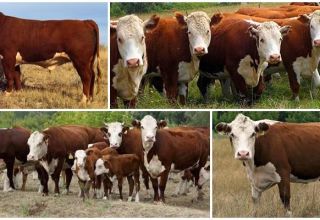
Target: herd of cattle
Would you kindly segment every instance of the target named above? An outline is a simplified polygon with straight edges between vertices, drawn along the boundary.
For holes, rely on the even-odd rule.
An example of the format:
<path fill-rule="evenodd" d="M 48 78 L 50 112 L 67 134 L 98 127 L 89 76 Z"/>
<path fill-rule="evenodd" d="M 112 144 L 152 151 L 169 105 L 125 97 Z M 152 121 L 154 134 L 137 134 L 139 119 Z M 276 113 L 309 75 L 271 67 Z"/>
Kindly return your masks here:
<path fill-rule="evenodd" d="M 232 122 L 228 123 L 221 122 L 215 126 L 218 133 L 228 136 L 235 153 L 234 158 L 241 161 L 245 167 L 251 187 L 252 198 L 255 205 L 254 214 L 256 214 L 258 204 L 262 193 L 273 186 L 278 185 L 280 197 L 288 216 L 292 215 L 290 204 L 290 182 L 306 184 L 310 182 L 319 181 L 320 177 L 320 147 L 319 143 L 320 133 L 320 123 L 287 123 L 265 119 L 265 120 L 254 121 L 240 113 Z"/>
<path fill-rule="evenodd" d="M 1 76 L 4 73 L 6 80 L 6 95 L 9 95 L 12 91 L 21 89 L 21 76 L 20 65 L 25 64 L 33 64 L 52 70 L 58 66 L 71 61 L 81 79 L 83 87 L 83 95 L 82 102 L 86 103 L 93 100 L 95 79 L 96 78 L 94 68 L 96 63 L 98 81 L 101 77 L 101 73 L 99 57 L 99 28 L 95 21 L 91 20 L 52 20 L 42 21 L 22 19 L 4 15 L 0 11 L 0 36 L 1 40 L 0 49 L 0 64 Z"/>
<path fill-rule="evenodd" d="M 208 87 L 216 80 L 220 80 L 223 94 L 227 96 L 234 95 L 241 103 L 250 104 L 253 99 L 259 99 L 265 88 L 264 80 L 270 80 L 271 74 L 284 70 L 288 73 L 289 82 L 294 100 L 298 101 L 301 77 L 312 78 L 311 89 L 314 95 L 320 84 L 318 69 L 320 57 L 320 6 L 315 6 L 311 3 L 302 4 L 296 3 L 272 8 L 242 8 L 234 13 L 216 13 L 210 19 L 206 13 L 198 11 L 185 16 L 177 12 L 174 18 L 162 18 L 154 14 L 149 20 L 143 21 L 135 15 L 128 15 L 110 22 L 111 94 L 110 101 L 112 107 L 117 107 L 117 97 L 121 98 L 126 106 L 135 108 L 137 95 L 143 93 L 143 88 L 148 80 L 159 92 L 164 94 L 172 102 L 179 100 L 182 104 L 186 103 L 188 91 L 188 84 L 200 72 L 197 84 L 202 95 L 206 98 Z"/>
<path fill-rule="evenodd" d="M 127 178 L 129 186 L 129 194 L 128 201 L 132 200 L 133 192 L 135 188 L 135 201 L 139 203 L 140 177 L 140 170 L 142 173 L 143 181 L 149 197 L 149 180 L 151 180 L 154 191 L 154 202 L 165 202 L 164 195 L 169 173 L 178 173 L 183 171 L 180 182 L 176 190 L 175 194 L 185 193 L 192 180 L 199 201 L 203 198 L 202 186 L 209 181 L 210 173 L 210 165 L 207 165 L 210 151 L 209 146 L 210 131 L 209 127 L 193 127 L 185 126 L 168 128 L 165 120 L 158 121 L 147 114 L 141 121 L 134 120 L 130 128 L 119 122 L 106 123 L 103 127 L 99 128 L 75 125 L 51 127 L 44 130 L 31 132 L 27 129 L 19 127 L 0 130 L 0 158 L 4 161 L 6 169 L 4 176 L 4 192 L 15 190 L 17 184 L 15 178 L 17 173 L 22 172 L 23 179 L 22 188 L 24 191 L 28 173 L 36 171 L 39 181 L 39 194 L 48 195 L 48 183 L 50 175 L 54 183 L 54 194 L 60 194 L 59 180 L 63 170 L 66 189 L 67 194 L 73 174 L 77 176 L 80 190 L 79 195 L 84 199 L 92 193 L 94 197 L 108 199 L 115 179 L 118 181 L 118 187 L 121 201 L 123 199 L 122 190 L 123 178 Z"/>

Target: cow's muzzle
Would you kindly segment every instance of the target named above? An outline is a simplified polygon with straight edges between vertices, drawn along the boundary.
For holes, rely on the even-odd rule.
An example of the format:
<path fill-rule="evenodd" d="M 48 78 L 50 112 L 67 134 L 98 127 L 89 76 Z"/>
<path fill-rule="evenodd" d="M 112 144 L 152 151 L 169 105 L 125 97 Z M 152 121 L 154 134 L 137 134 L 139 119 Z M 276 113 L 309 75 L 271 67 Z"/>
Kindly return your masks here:
<path fill-rule="evenodd" d="M 247 151 L 238 151 L 236 155 L 236 159 L 241 160 L 247 160 L 252 159 L 250 157 L 250 153 Z"/>
<path fill-rule="evenodd" d="M 207 53 L 204 47 L 198 47 L 194 48 L 194 54 L 197 56 L 202 56 L 206 54 Z"/>
<path fill-rule="evenodd" d="M 280 54 L 274 54 L 270 55 L 268 62 L 270 64 L 277 64 L 282 61 L 281 56 Z"/>
<path fill-rule="evenodd" d="M 313 45 L 316 47 L 320 47 L 320 39 L 315 40 L 313 41 Z"/>
<path fill-rule="evenodd" d="M 36 161 L 37 160 L 34 155 L 29 155 L 31 154 L 27 155 L 27 161 Z"/>
<path fill-rule="evenodd" d="M 139 59 L 135 58 L 131 59 L 130 59 L 126 61 L 128 69 L 129 68 L 135 68 L 139 67 Z"/>

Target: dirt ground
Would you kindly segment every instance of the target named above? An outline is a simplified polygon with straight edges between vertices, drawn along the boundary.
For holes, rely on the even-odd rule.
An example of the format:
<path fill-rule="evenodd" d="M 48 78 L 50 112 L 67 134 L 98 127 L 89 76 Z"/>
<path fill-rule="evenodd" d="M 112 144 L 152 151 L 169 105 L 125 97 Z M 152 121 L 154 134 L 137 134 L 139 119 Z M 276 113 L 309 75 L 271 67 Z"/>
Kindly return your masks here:
<path fill-rule="evenodd" d="M 38 189 L 38 180 L 33 180 L 29 174 L 26 189 L 26 191 L 2 192 L 3 183 L 1 179 L 0 196 L 1 205 L 0 208 L 0 217 L 204 217 L 209 218 L 210 211 L 210 187 L 208 182 L 204 187 L 204 201 L 192 202 L 192 200 L 195 196 L 195 192 L 192 188 L 187 196 L 171 197 L 178 184 L 179 176 L 174 176 L 174 180 L 169 180 L 166 191 L 166 205 L 154 204 L 151 199 L 145 200 L 146 192 L 145 187 L 141 183 L 140 199 L 141 203 L 127 202 L 128 188 L 127 182 L 124 183 L 124 201 L 120 201 L 118 193 L 117 186 L 113 186 L 117 189 L 110 200 L 94 199 L 88 199 L 84 201 L 78 197 L 78 184 L 76 178 L 73 178 L 70 189 L 73 192 L 68 195 L 62 195 L 55 197 L 53 193 L 53 182 L 50 180 L 49 188 L 50 192 L 49 196 L 45 197 L 37 193 Z"/>
<path fill-rule="evenodd" d="M 245 169 L 241 163 L 241 162 L 234 159 L 234 154 L 228 138 L 216 138 L 213 147 L 213 193 L 212 197 L 213 203 L 213 217 L 253 217 L 252 215 L 253 205 L 251 197 L 251 190 L 249 181 Z M 317 182 L 307 184 L 291 183 L 291 208 L 294 217 L 320 217 L 320 200 L 319 196 L 320 190 L 320 184 L 318 180 Z M 278 187 L 275 186 L 270 189 L 262 193 L 260 204 L 259 204 L 256 217 L 286 217 L 284 209 L 279 196 Z"/>

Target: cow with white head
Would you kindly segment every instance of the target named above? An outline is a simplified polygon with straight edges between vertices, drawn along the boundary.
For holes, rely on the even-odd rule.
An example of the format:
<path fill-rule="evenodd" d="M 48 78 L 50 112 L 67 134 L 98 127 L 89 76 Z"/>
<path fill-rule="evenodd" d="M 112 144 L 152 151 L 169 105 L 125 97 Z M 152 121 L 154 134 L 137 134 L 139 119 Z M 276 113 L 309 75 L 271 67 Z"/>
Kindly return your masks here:
<path fill-rule="evenodd" d="M 85 167 L 87 158 L 87 155 L 85 151 L 83 150 L 77 150 L 75 153 L 74 159 L 74 163 L 71 169 L 75 174 L 78 178 L 79 188 L 80 188 L 79 197 L 80 197 L 84 199 L 86 195 L 88 199 L 89 197 L 89 192 L 91 184 L 91 179 Z"/>
<path fill-rule="evenodd" d="M 111 123 L 105 123 L 105 126 L 101 128 L 101 130 L 104 134 L 107 140 L 108 138 L 110 146 L 110 147 L 116 149 L 120 147 L 122 142 L 123 137 L 124 133 L 125 135 L 129 129 L 129 127 L 124 125 L 124 123 L 117 122 L 113 122 Z"/>
<path fill-rule="evenodd" d="M 122 17 L 117 21 L 111 22 L 110 28 L 111 38 L 111 54 L 112 86 L 111 94 L 112 99 L 111 101 L 112 105 L 116 105 L 116 97 L 118 96 L 124 100 L 129 101 L 135 98 L 138 93 L 140 83 L 147 70 L 147 59 L 145 37 L 145 33 L 155 28 L 159 20 L 159 17 L 153 15 L 150 19 L 143 21 L 135 15 L 128 15 L 123 17 Z"/>
<path fill-rule="evenodd" d="M 37 131 L 34 131 L 30 136 L 28 140 L 29 150 L 30 150 L 28 155 L 27 156 L 27 160 L 30 161 L 37 161 L 45 157 L 48 151 L 48 142 L 49 136 L 41 132 Z"/>

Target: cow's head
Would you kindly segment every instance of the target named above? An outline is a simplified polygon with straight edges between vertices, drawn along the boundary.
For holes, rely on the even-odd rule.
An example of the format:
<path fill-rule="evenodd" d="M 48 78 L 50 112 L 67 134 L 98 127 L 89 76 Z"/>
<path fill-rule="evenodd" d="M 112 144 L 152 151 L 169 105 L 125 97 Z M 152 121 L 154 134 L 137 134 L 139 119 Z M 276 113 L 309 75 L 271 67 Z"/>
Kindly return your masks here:
<path fill-rule="evenodd" d="M 73 171 L 74 169 L 75 171 L 76 167 L 81 168 L 83 169 L 85 166 L 86 161 L 87 157 L 87 155 L 85 151 L 83 150 L 78 150 L 75 152 L 75 156 L 74 165 L 75 167 L 72 168 Z"/>
<path fill-rule="evenodd" d="M 103 158 L 99 158 L 96 162 L 95 167 L 95 175 L 98 176 L 104 174 L 108 174 L 109 172 L 109 162 L 104 156 Z"/>
<path fill-rule="evenodd" d="M 302 22 L 305 23 L 309 24 L 310 30 L 311 42 L 313 47 L 320 47 L 320 10 L 318 10 L 309 15 L 305 14 L 304 15 L 300 15 L 298 19 Z"/>
<path fill-rule="evenodd" d="M 192 55 L 200 56 L 204 55 L 208 53 L 208 49 L 211 39 L 211 31 L 210 24 L 211 20 L 205 12 L 197 11 L 199 12 L 194 12 L 188 15 L 189 16 L 184 16 L 176 11 L 175 16 L 179 24 L 184 26 L 187 27 L 187 32 L 188 34 L 190 51 Z"/>
<path fill-rule="evenodd" d="M 143 66 L 146 59 L 146 52 L 145 33 L 155 28 L 159 21 L 159 17 L 154 15 L 149 20 L 143 21 L 135 15 L 128 15 L 123 17 L 122 17 L 116 22 L 111 23 L 110 28 L 110 32 L 116 32 L 118 49 L 123 62 L 124 67 L 128 68 L 129 71 L 135 72 L 139 66 Z"/>
<path fill-rule="evenodd" d="M 29 147 L 29 153 L 27 156 L 27 160 L 30 161 L 36 161 L 41 159 L 47 154 L 48 150 L 49 136 L 46 134 L 38 131 L 34 131 L 30 136 L 27 143 Z"/>
<path fill-rule="evenodd" d="M 124 133 L 125 135 L 129 129 L 129 127 L 125 126 L 124 127 L 124 123 L 116 122 L 112 122 L 114 123 L 105 123 L 105 126 L 99 129 L 103 132 L 105 136 L 109 141 L 111 149 L 112 148 L 119 148 L 121 145 Z"/>
<path fill-rule="evenodd" d="M 219 134 L 224 134 L 229 136 L 230 140 L 235 152 L 235 159 L 244 160 L 249 160 L 254 158 L 255 148 L 254 149 L 256 137 L 269 129 L 269 125 L 267 123 L 258 121 L 258 122 L 253 121 L 248 117 L 242 114 L 238 114 L 236 118 L 232 122 L 228 124 L 223 122 L 216 125 L 216 129 Z"/>
<path fill-rule="evenodd" d="M 257 23 L 258 25 L 254 25 L 250 26 L 248 30 L 251 37 L 255 38 L 258 52 L 260 59 L 264 60 L 270 64 L 276 64 L 282 61 L 280 53 L 280 49 L 282 40 L 284 35 L 286 35 L 289 31 L 291 27 L 290 26 L 286 26 L 280 27 L 279 25 L 272 21 L 269 22 Z"/>
<path fill-rule="evenodd" d="M 158 129 L 163 128 L 167 125 L 166 121 L 162 120 L 161 119 L 158 123 L 156 119 L 149 115 L 146 115 L 141 121 L 137 120 L 133 120 L 132 124 L 133 126 L 141 129 L 141 133 L 142 141 L 144 147 L 149 147 L 153 146 L 153 145 L 156 140 L 156 133 Z"/>

